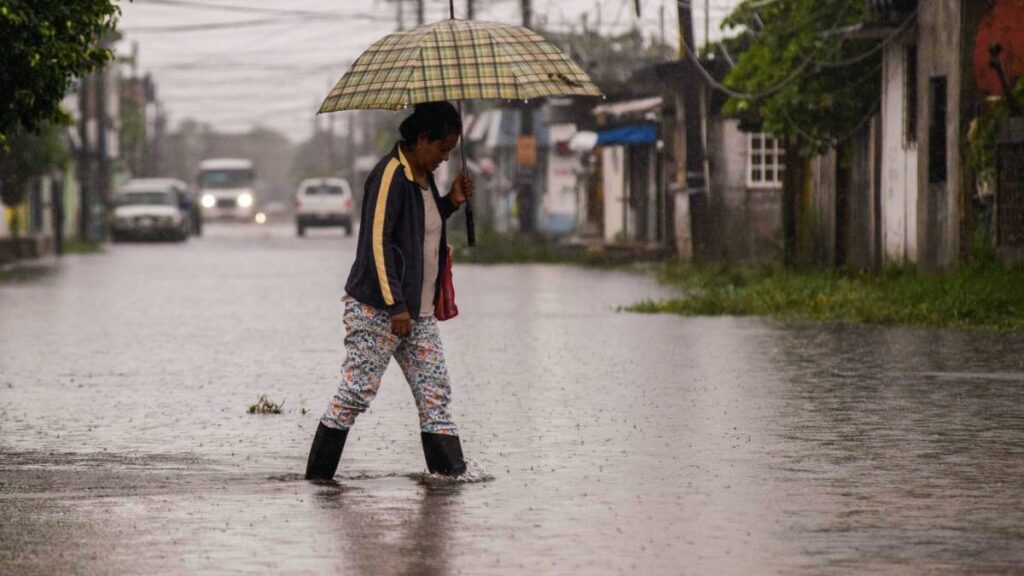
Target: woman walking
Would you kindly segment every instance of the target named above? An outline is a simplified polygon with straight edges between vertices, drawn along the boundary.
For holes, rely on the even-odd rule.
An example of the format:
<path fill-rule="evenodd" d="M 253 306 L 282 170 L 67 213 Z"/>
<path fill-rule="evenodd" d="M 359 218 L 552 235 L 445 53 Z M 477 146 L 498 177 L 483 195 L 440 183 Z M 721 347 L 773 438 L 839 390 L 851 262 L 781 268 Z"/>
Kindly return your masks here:
<path fill-rule="evenodd" d="M 452 185 L 448 196 L 440 197 L 432 175 L 457 144 L 462 126 L 458 111 L 448 102 L 417 104 L 414 111 L 400 126 L 401 139 L 367 177 L 356 256 L 345 287 L 344 314 L 346 357 L 339 386 L 320 421 L 308 459 L 306 478 L 312 480 L 331 480 L 336 471 L 349 429 L 358 415 L 366 410 L 378 391 L 382 377 L 392 357 L 396 358 L 412 391 L 419 413 L 423 448 L 429 472 L 456 476 L 466 471 L 457 429 L 449 413 L 450 385 L 434 310 L 440 291 L 440 273 L 448 264 L 445 220 L 473 195 L 473 184 L 463 172 Z"/>

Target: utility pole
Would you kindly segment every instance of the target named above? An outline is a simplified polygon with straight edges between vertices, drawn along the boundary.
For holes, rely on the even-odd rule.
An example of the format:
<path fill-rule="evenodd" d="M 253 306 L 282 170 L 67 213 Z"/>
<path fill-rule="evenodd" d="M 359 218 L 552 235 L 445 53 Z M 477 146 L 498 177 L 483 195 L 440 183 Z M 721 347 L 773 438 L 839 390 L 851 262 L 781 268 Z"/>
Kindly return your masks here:
<path fill-rule="evenodd" d="M 114 96 L 109 93 L 109 80 L 112 76 L 111 69 L 105 67 L 97 70 L 97 82 L 96 101 L 98 130 L 97 155 L 98 155 L 97 174 L 96 202 L 98 219 L 93 224 L 97 239 L 104 239 L 106 235 L 105 221 L 101 216 L 105 214 L 110 198 L 111 177 L 110 140 L 110 119 L 108 112 L 110 105 L 110 99 Z"/>
<path fill-rule="evenodd" d="M 396 22 L 397 30 L 401 31 L 405 29 L 404 16 L 404 4 L 405 0 L 393 0 L 396 5 Z"/>
<path fill-rule="evenodd" d="M 680 41 L 680 59 L 685 62 L 683 69 L 688 79 L 682 86 L 682 119 L 684 127 L 684 140 L 685 192 L 682 200 L 687 203 L 686 210 L 690 216 L 689 222 L 685 223 L 689 229 L 693 254 L 680 256 L 689 256 L 698 255 L 703 241 L 699 232 L 699 224 L 703 218 L 703 196 L 706 192 L 705 165 L 705 153 L 703 144 L 702 125 L 701 95 L 703 84 L 688 58 L 697 58 L 692 12 L 692 2 L 677 2 Z"/>
<path fill-rule="evenodd" d="M 151 166 L 150 174 L 156 175 L 163 173 L 164 167 L 164 144 L 165 140 L 167 119 L 162 104 L 154 97 L 155 118 L 154 121 L 154 132 L 152 142 L 150 158 Z"/>
<path fill-rule="evenodd" d="M 704 45 L 707 46 L 710 41 L 710 0 L 705 0 L 704 10 L 705 15 Z"/>
<path fill-rule="evenodd" d="M 526 166 L 520 165 L 517 172 L 518 176 L 517 196 L 518 204 L 520 233 L 531 234 L 535 231 L 534 216 L 536 201 L 536 191 L 534 186 L 535 174 L 535 166 Z M 527 151 L 526 156 L 536 157 L 536 143 L 534 137 L 533 108 L 526 102 L 520 106 L 521 120 L 519 143 L 519 148 L 533 148 L 532 155 Z M 522 22 L 524 27 L 529 28 L 532 20 L 532 11 L 531 0 L 521 0 Z M 517 163 L 520 156 L 517 152 Z"/>
<path fill-rule="evenodd" d="M 94 167 L 91 149 L 93 145 L 90 135 L 91 118 L 93 109 L 92 98 L 92 85 L 95 72 L 80 78 L 79 84 L 79 111 L 80 117 L 79 126 L 80 146 L 78 150 L 78 167 L 80 183 L 80 196 L 78 220 L 78 237 L 82 240 L 90 240 L 91 216 L 91 211 L 94 181 L 92 176 Z"/>
<path fill-rule="evenodd" d="M 475 15 L 475 6 L 474 0 L 466 0 L 466 20 L 473 20 Z"/>
<path fill-rule="evenodd" d="M 425 23 L 425 0 L 416 0 L 417 4 L 417 25 L 422 27 Z"/>
<path fill-rule="evenodd" d="M 659 9 L 659 25 L 660 35 L 659 58 L 664 57 L 665 51 L 665 4 L 663 2 Z"/>

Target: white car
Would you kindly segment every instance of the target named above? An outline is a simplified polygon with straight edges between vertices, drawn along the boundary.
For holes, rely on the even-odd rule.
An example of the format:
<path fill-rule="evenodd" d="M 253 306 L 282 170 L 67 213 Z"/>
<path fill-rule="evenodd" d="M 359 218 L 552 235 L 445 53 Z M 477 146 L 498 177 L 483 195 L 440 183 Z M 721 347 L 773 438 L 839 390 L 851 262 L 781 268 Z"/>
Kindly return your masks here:
<path fill-rule="evenodd" d="M 295 200 L 297 232 L 298 236 L 304 236 L 307 227 L 343 227 L 347 236 L 353 234 L 355 204 L 351 189 L 347 181 L 340 178 L 316 178 L 303 180 L 298 187 Z"/>
<path fill-rule="evenodd" d="M 176 189 L 168 185 L 156 185 L 152 181 L 129 182 L 113 199 L 113 214 L 111 224 L 111 237 L 114 242 L 132 238 L 137 239 L 162 239 L 178 241 L 184 241 L 191 232 L 191 220 L 189 210 L 182 205 L 182 198 Z"/>

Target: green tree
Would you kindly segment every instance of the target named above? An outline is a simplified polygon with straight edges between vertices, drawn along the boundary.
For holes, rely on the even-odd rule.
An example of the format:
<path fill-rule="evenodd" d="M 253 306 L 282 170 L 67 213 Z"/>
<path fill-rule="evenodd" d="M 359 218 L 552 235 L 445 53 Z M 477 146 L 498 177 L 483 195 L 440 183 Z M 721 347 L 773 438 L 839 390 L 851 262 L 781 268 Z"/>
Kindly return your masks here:
<path fill-rule="evenodd" d="M 101 40 L 115 29 L 120 10 L 111 0 L 0 0 L 0 37 L 2 44 L 0 56 L 0 154 L 7 146 L 7 141 L 20 127 L 30 132 L 45 121 L 58 123 L 66 120 L 66 114 L 59 108 L 73 78 L 84 75 L 112 59 L 112 51 L 101 45 Z"/>
<path fill-rule="evenodd" d="M 726 77 L 724 89 L 730 94 L 724 112 L 762 125 L 764 131 L 781 139 L 786 150 L 782 205 L 785 260 L 788 266 L 812 263 L 817 260 L 812 223 L 804 216 L 813 213 L 807 204 L 809 181 L 809 158 L 830 148 L 840 149 L 877 112 L 881 97 L 881 52 L 884 42 L 877 39 L 863 40 L 857 33 L 862 25 L 872 23 L 868 3 L 857 0 L 743 0 L 725 21 L 723 27 L 740 30 L 749 37 L 734 66 Z"/>
<path fill-rule="evenodd" d="M 27 195 L 30 183 L 33 179 L 45 174 L 66 162 L 69 156 L 61 138 L 62 126 L 48 123 L 31 132 L 19 128 L 10 138 L 10 147 L 8 152 L 0 151 L 0 199 L 4 205 L 10 208 L 17 208 L 24 200 Z M 18 221 L 18 210 L 12 210 L 9 223 L 13 238 L 17 238 L 20 225 Z"/>
<path fill-rule="evenodd" d="M 752 37 L 724 82 L 733 91 L 725 112 L 738 115 L 753 115 L 760 119 L 766 132 L 800 142 L 802 154 L 811 154 L 844 140 L 878 108 L 881 86 L 881 43 L 877 40 L 856 40 L 855 27 L 870 21 L 867 3 L 854 0 L 788 0 L 784 1 L 744 0 L 725 20 L 724 27 L 743 30 Z"/>

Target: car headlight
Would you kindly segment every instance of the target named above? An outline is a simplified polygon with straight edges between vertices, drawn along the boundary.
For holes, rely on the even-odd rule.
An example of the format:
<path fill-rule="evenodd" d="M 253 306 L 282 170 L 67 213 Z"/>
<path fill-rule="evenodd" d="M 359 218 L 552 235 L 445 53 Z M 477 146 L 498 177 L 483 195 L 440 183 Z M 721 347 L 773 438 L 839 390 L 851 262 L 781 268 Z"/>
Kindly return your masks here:
<path fill-rule="evenodd" d="M 206 208 L 213 208 L 216 204 L 216 198 L 211 194 L 206 194 L 202 196 L 201 201 L 202 206 Z"/>
<path fill-rule="evenodd" d="M 253 202 L 253 197 L 248 193 L 242 193 L 238 198 L 238 206 L 245 208 L 252 206 Z"/>

